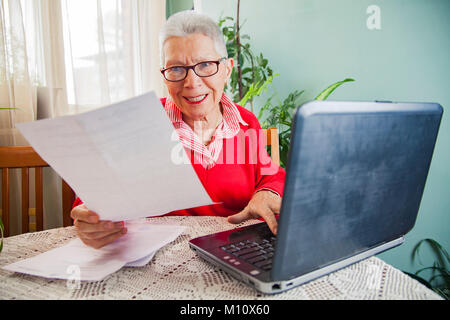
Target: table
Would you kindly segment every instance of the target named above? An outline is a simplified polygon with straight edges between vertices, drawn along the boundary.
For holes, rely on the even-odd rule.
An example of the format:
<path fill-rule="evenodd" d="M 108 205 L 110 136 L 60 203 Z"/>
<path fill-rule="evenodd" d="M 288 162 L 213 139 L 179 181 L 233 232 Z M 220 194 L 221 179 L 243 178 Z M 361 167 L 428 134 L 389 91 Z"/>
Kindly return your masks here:
<path fill-rule="evenodd" d="M 128 300 L 139 299 L 171 299 L 192 300 L 207 299 L 211 300 L 220 299 L 225 300 L 274 299 L 278 300 L 355 299 L 441 299 L 441 297 L 418 282 L 376 257 L 372 257 L 283 293 L 275 295 L 263 295 L 200 258 L 189 248 L 188 241 L 195 237 L 254 223 L 259 221 L 248 221 L 236 226 L 228 223 L 224 217 L 182 217 L 170 217 L 148 218 L 152 223 L 186 225 L 186 230 L 176 240 L 158 251 L 151 262 L 144 267 L 137 268 L 125 267 L 99 282 L 82 282 L 78 289 L 69 286 L 66 280 L 48 279 L 15 273 L 0 269 L 0 299 L 124 299 Z M 0 254 L 0 267 L 38 254 L 65 244 L 77 236 L 73 226 L 48 230 L 5 238 L 3 250 Z"/>

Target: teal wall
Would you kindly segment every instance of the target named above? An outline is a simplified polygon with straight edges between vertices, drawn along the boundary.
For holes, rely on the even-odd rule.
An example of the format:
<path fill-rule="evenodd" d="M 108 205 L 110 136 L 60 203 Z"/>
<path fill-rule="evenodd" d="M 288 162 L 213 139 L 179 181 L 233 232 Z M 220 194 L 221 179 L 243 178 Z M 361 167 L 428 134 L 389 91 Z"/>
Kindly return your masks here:
<path fill-rule="evenodd" d="M 450 64 L 450 0 L 283 0 L 277 1 L 241 0 L 241 21 L 245 21 L 242 32 L 251 36 L 251 44 L 256 53 L 261 52 L 268 58 L 270 65 L 281 75 L 273 82 L 282 99 L 295 89 L 306 89 L 305 99 L 312 99 L 323 89 L 333 82 L 349 77 L 355 78 L 356 82 L 348 83 L 336 91 L 329 99 L 340 100 L 369 100 L 382 99 L 400 101 L 410 101 L 439 102 L 445 110 L 431 167 L 415 228 L 407 236 L 404 244 L 379 255 L 381 259 L 398 268 L 410 272 L 419 269 L 420 265 L 411 263 L 410 255 L 415 243 L 424 238 L 434 238 L 450 252 Z M 217 1 L 203 0 L 203 11 L 215 19 L 222 15 L 236 16 L 236 0 Z M 367 7 L 374 4 L 381 8 L 381 30 L 367 30 L 366 21 L 369 16 L 366 12 Z M 431 254 L 423 253 L 422 262 L 427 265 L 431 264 Z"/>
<path fill-rule="evenodd" d="M 185 10 L 189 10 L 193 8 L 193 0 L 166 0 L 166 18 L 167 18 L 171 15 L 177 12 Z"/>

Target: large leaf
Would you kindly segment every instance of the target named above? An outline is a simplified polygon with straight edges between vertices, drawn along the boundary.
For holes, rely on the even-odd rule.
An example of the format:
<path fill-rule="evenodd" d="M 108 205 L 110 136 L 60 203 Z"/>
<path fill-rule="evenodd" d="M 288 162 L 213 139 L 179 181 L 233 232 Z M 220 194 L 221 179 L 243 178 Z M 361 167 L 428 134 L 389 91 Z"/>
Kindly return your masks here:
<path fill-rule="evenodd" d="M 343 84 L 347 82 L 351 82 L 356 80 L 349 78 L 348 78 L 341 81 L 335 83 L 330 86 L 321 92 L 315 99 L 316 100 L 326 100 L 331 93 L 337 88 Z"/>

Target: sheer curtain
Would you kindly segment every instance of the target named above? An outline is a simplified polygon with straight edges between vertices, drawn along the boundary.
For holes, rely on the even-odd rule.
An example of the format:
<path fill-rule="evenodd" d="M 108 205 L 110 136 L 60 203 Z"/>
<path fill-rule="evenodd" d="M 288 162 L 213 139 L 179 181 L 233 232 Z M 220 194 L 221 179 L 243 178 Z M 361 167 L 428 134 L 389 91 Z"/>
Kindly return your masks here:
<path fill-rule="evenodd" d="M 150 90 L 155 90 L 158 96 L 165 95 L 163 84 L 159 71 L 158 38 L 159 31 L 165 20 L 165 1 L 131 0 L 63 0 L 62 4 L 64 32 L 66 65 L 70 65 L 67 76 L 68 98 L 70 112 L 79 112 L 134 96 Z"/>
<path fill-rule="evenodd" d="M 37 99 L 36 90 L 36 73 L 34 69 L 29 66 L 24 27 L 23 16 L 21 8 L 21 4 L 19 0 L 0 0 L 0 108 L 18 108 L 12 111 L 4 110 L 0 110 L 0 145 L 9 145 L 22 144 L 26 143 L 17 132 L 14 128 L 14 124 L 18 122 L 33 121 L 36 117 L 36 103 Z"/>
<path fill-rule="evenodd" d="M 159 71 L 158 33 L 165 20 L 165 0 L 0 0 L 0 108 L 17 108 L 13 110 L 0 110 L 0 146 L 28 144 L 14 127 L 16 123 L 24 122 L 82 112 L 96 108 L 153 90 L 161 97 L 167 95 Z M 44 204 L 44 228 L 58 227 L 62 225 L 60 210 L 60 180 L 50 168 L 44 171 Z M 19 179 L 13 176 L 11 179 L 15 189 L 10 200 L 13 207 L 19 207 L 20 187 Z M 11 212 L 11 235 L 18 234 L 20 226 L 20 212 Z"/>

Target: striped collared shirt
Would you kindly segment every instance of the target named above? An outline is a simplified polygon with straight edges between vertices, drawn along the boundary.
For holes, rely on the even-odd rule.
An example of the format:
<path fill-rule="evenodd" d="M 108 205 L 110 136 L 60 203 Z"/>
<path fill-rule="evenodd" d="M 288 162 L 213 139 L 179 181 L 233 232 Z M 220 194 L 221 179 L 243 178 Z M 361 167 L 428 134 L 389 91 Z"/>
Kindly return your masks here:
<path fill-rule="evenodd" d="M 228 96 L 224 93 L 220 101 L 223 108 L 222 122 L 218 125 L 209 145 L 205 146 L 200 139 L 194 132 L 191 127 L 184 122 L 182 118 L 182 114 L 180 110 L 175 104 L 172 98 L 168 95 L 164 108 L 176 130 L 184 147 L 194 152 L 195 162 L 201 164 L 206 169 L 210 169 L 216 164 L 222 150 L 223 144 L 223 139 L 227 139 L 232 138 L 237 135 L 240 129 L 240 125 L 249 126 L 242 118 L 237 108 Z"/>

